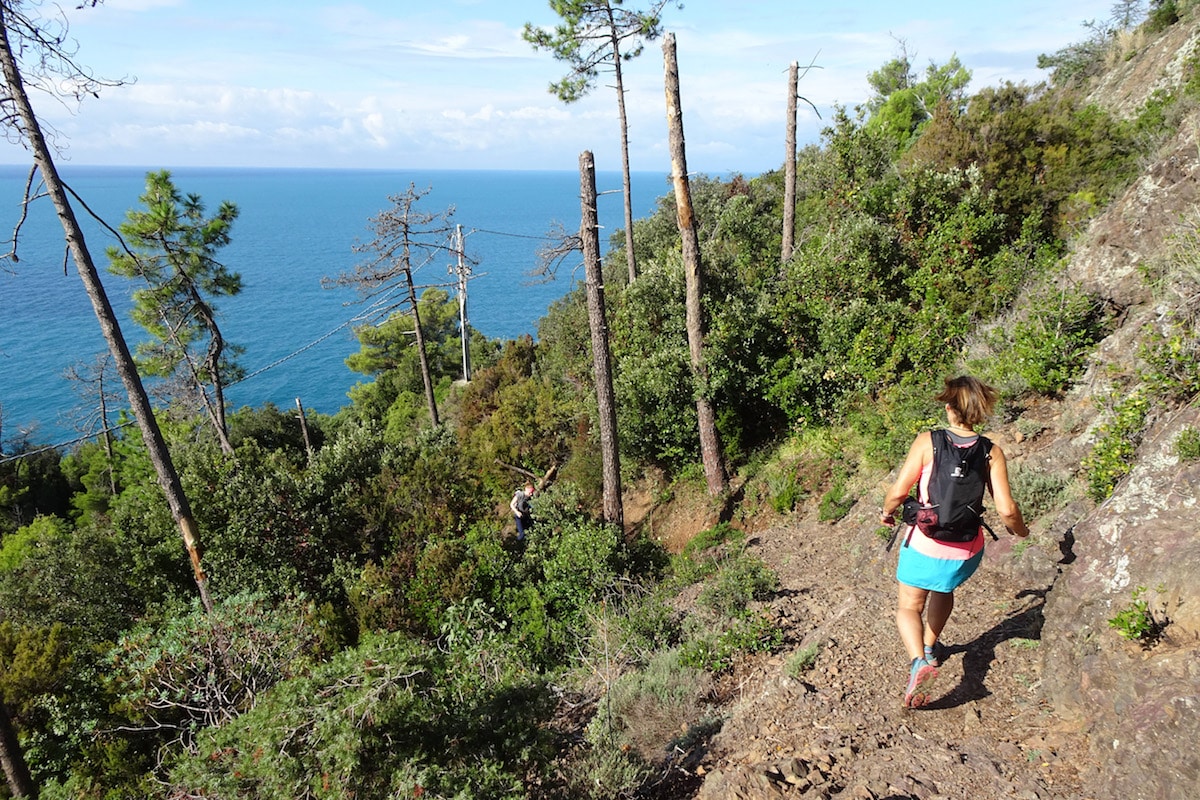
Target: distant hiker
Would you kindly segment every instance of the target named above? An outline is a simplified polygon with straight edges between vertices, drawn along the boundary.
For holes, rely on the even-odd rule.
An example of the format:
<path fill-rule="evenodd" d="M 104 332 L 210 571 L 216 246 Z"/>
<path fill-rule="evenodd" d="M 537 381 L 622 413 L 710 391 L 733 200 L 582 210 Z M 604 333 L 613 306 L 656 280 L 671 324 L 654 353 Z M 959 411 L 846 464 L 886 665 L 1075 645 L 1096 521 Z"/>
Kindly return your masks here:
<path fill-rule="evenodd" d="M 527 483 L 522 489 L 518 489 L 514 494 L 510 503 L 510 509 L 514 517 L 517 529 L 517 541 L 523 541 L 527 531 L 533 524 L 532 511 L 530 500 L 536 491 L 531 483 Z"/>
<path fill-rule="evenodd" d="M 929 701 L 929 690 L 940 663 L 939 638 L 954 606 L 954 590 L 975 572 L 983 556 L 982 497 L 985 486 L 991 493 L 996 510 L 1010 533 L 1023 538 L 1030 533 L 1010 489 L 1005 453 L 974 430 L 991 414 L 998 396 L 996 390 L 974 378 L 965 376 L 945 380 L 945 389 L 935 398 L 944 404 L 949 428 L 919 434 L 912 444 L 897 479 L 883 501 L 881 523 L 895 525 L 894 513 L 903 505 L 914 485 L 918 485 L 918 498 L 927 515 L 932 511 L 943 518 L 964 515 L 970 520 L 952 530 L 906 514 L 897 570 L 899 586 L 896 625 L 911 664 L 903 702 L 906 707 L 919 707 Z"/>

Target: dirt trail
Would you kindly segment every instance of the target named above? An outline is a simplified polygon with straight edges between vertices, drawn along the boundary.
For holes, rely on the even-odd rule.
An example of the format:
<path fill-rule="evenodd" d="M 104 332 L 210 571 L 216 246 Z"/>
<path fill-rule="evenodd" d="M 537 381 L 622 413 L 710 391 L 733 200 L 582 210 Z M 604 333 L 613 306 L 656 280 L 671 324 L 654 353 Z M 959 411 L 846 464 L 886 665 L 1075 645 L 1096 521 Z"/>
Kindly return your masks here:
<path fill-rule="evenodd" d="M 1013 539 L 990 542 L 981 570 L 956 593 L 957 606 L 942 638 L 949 651 L 934 690 L 932 704 L 914 711 L 900 706 L 909 667 L 895 628 L 895 548 L 888 554 L 866 520 L 836 524 L 800 520 L 750 534 L 751 547 L 780 577 L 780 592 L 767 605 L 788 639 L 783 652 L 746 661 L 725 683 L 727 719 L 720 732 L 687 768 L 705 777 L 696 799 L 786 797 L 888 800 L 949 798 L 1043 800 L 1081 800 L 1082 742 L 1039 697 L 1041 660 L 1038 649 L 1044 599 L 1056 572 L 1051 554 L 1042 554 L 1042 578 L 1022 577 L 1040 571 L 1014 568 Z M 822 646 L 815 667 L 793 678 L 787 673 L 790 656 L 814 640 Z"/>

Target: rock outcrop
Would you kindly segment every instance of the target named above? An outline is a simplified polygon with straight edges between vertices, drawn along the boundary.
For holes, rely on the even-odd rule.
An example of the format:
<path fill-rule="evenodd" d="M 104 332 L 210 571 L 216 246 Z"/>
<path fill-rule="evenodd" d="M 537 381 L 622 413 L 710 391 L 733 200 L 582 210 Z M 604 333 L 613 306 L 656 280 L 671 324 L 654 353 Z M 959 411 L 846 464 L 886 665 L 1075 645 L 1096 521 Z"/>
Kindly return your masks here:
<path fill-rule="evenodd" d="M 1065 557 L 1060 576 L 1048 596 L 1042 640 L 1044 692 L 1060 718 L 1086 734 L 1092 765 L 1086 787 L 1096 798 L 1192 798 L 1200 785 L 1200 659 L 1200 479 L 1200 462 L 1182 462 L 1174 446 L 1181 431 L 1200 427 L 1200 412 L 1194 401 L 1177 412 L 1152 407 L 1132 471 L 1117 486 L 1111 497 L 1062 533 Z M 1194 236 L 1200 187 L 1200 153 L 1196 137 L 1200 119 L 1192 112 L 1139 180 L 1091 224 L 1079 241 L 1068 268 L 1069 278 L 1124 310 L 1123 323 L 1097 350 L 1092 368 L 1076 394 L 1089 399 L 1114 388 L 1110 375 L 1131 373 L 1144 330 L 1169 318 L 1175 298 L 1154 296 L 1143 275 L 1147 265 L 1168 273 L 1182 253 L 1173 245 L 1180 235 Z M 1196 23 L 1180 24 L 1106 77 L 1092 98 L 1128 116 L 1156 90 L 1180 86 L 1183 66 L 1195 59 L 1199 42 Z M 1130 642 L 1109 621 L 1141 600 L 1162 634 Z"/>
<path fill-rule="evenodd" d="M 1092 789 L 1097 797 L 1146 798 L 1192 798 L 1200 785 L 1200 645 L 1200 510 L 1200 462 L 1182 463 L 1174 453 L 1174 442 L 1182 429 L 1200 427 L 1200 409 L 1186 408 L 1160 422 L 1139 449 L 1137 465 L 1106 502 L 1082 520 L 1072 531 L 1072 559 L 1049 594 L 1042 637 L 1044 687 L 1059 716 L 1078 725 L 1090 742 L 1090 754 L 1098 768 Z M 1162 632 L 1143 641 L 1126 641 L 1108 621 L 1134 604 L 1135 591 Z"/>

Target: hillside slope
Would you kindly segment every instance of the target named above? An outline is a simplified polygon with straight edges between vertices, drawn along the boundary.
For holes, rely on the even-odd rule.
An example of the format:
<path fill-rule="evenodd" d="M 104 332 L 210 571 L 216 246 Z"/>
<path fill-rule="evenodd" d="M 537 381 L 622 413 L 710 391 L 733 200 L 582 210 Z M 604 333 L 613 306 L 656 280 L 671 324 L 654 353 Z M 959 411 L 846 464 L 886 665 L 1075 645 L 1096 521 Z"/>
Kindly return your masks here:
<path fill-rule="evenodd" d="M 1200 759 L 1193 745 L 1200 737 L 1200 556 L 1200 463 L 1181 461 L 1174 446 L 1180 431 L 1200 426 L 1195 397 L 1178 409 L 1150 403 L 1132 469 L 1102 505 L 1078 498 L 1034 521 L 1032 543 L 990 542 L 982 571 L 958 593 L 958 605 L 945 635 L 951 650 L 931 706 L 913 711 L 899 705 L 908 667 L 894 627 L 894 557 L 873 534 L 886 476 L 837 525 L 819 522 L 813 509 L 763 526 L 744 519 L 755 552 L 779 574 L 782 589 L 768 605 L 788 641 L 784 653 L 745 662 L 724 686 L 726 722 L 707 747 L 680 756 L 680 768 L 695 777 L 696 797 L 913 798 L 1192 798 L 1200 781 Z M 1148 329 L 1164 333 L 1174 311 L 1194 314 L 1199 283 L 1162 266 L 1178 259 L 1179 240 L 1196 234 L 1200 115 L 1190 114 L 1133 186 L 1081 234 L 1062 279 L 1098 295 L 1118 312 L 1118 326 L 1097 348 L 1085 378 L 1060 401 L 1013 409 L 1003 424 L 990 431 L 1019 469 L 1080 479 L 1082 468 L 1115 404 L 1138 392 L 1137 354 Z M 1092 99 L 1121 113 L 1132 114 L 1154 89 L 1179 85 L 1182 64 L 1196 57 L 1197 23 L 1179 23 L 1107 74 Z M 1144 644 L 1124 640 L 1107 622 L 1140 597 L 1163 628 L 1161 638 Z M 789 677 L 788 657 L 814 641 L 823 648 L 811 672 Z M 1156 287 L 1145 280 L 1147 266 L 1161 276 Z"/>

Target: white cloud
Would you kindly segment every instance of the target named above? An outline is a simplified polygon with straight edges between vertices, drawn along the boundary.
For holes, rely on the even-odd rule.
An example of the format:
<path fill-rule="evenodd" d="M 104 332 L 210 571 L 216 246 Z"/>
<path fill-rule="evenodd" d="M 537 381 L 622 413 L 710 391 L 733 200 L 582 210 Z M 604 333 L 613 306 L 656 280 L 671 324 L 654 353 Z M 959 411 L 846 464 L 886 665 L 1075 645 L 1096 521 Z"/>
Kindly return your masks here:
<path fill-rule="evenodd" d="M 593 150 L 599 164 L 619 165 L 616 99 L 606 76 L 580 102 L 565 106 L 545 90 L 567 68 L 547 53 L 534 51 L 519 35 L 525 20 L 548 26 L 558 21 L 542 0 L 461 0 L 430 4 L 367 0 L 348 3 L 269 0 L 111 0 L 77 18 L 82 57 L 102 75 L 137 74 L 138 83 L 105 91 L 99 101 L 89 100 L 74 114 L 47 103 L 45 117 L 70 138 L 74 159 L 80 163 L 218 164 L 226 158 L 269 166 L 395 166 L 574 167 L 580 150 Z M 1035 57 L 1081 37 L 1078 22 L 1099 0 L 1066 0 L 1048 17 L 1040 0 L 1013 0 L 1003 9 L 938 2 L 918 6 L 876 2 L 798 10 L 789 0 L 765 0 L 733 9 L 722 0 L 691 0 L 681 12 L 669 8 L 667 27 L 676 32 L 690 168 L 760 172 L 780 161 L 788 64 L 817 62 L 802 79 L 799 92 L 828 120 L 835 104 L 853 107 L 867 96 L 866 75 L 898 53 L 897 37 L 906 40 L 918 68 L 957 52 L 980 86 L 1004 80 L 1040 81 Z M 633 168 L 666 171 L 662 49 L 656 41 L 624 68 Z M 825 123 L 801 102 L 801 135 L 814 142 Z"/>
<path fill-rule="evenodd" d="M 377 146 L 385 148 L 388 146 L 390 141 L 387 135 L 387 126 L 383 114 L 376 112 L 365 115 L 362 121 L 363 127 L 370 135 L 373 141 Z"/>

